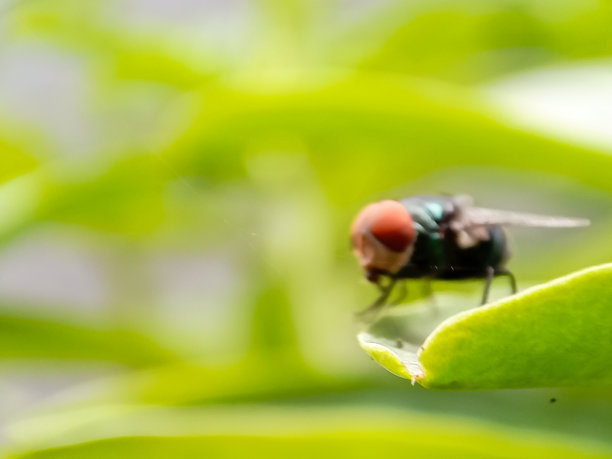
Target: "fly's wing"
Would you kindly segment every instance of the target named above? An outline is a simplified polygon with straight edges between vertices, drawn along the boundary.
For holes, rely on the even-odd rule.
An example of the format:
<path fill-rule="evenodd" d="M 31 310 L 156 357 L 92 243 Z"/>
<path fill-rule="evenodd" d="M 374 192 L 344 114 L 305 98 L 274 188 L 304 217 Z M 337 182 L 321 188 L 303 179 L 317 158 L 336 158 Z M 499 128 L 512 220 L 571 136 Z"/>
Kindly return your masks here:
<path fill-rule="evenodd" d="M 571 218 L 533 214 L 476 207 L 469 207 L 467 208 L 462 208 L 456 220 L 459 229 L 465 229 L 470 227 L 491 225 L 512 226 L 540 227 L 551 228 L 581 227 L 590 225 L 590 221 L 586 219 Z"/>
<path fill-rule="evenodd" d="M 492 225 L 554 228 L 560 228 L 581 227 L 589 225 L 590 221 L 586 219 L 581 219 L 542 215 L 475 207 L 459 207 L 456 214 L 453 219 L 449 224 L 450 228 L 455 232 L 457 244 L 463 248 L 469 248 L 481 242 L 489 239 L 489 233 L 487 226 Z"/>

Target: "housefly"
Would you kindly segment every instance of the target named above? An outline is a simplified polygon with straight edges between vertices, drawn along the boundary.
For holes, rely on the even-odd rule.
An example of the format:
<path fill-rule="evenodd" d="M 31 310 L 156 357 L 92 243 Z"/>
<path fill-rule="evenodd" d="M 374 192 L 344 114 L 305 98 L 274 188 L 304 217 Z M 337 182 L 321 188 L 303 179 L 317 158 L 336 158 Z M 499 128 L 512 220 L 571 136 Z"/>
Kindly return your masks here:
<path fill-rule="evenodd" d="M 492 279 L 496 276 L 507 276 L 510 280 L 512 292 L 516 293 L 516 282 L 514 276 L 505 266 L 509 256 L 507 239 L 501 227 L 510 225 L 554 228 L 587 226 L 589 220 L 539 215 L 476 207 L 472 205 L 471 197 L 463 195 L 451 196 L 423 195 L 410 197 L 396 201 L 386 200 L 371 204 L 362 209 L 353 222 L 351 229 L 351 241 L 353 250 L 368 280 L 377 285 L 381 295 L 370 307 L 360 313 L 361 316 L 375 316 L 386 303 L 397 281 L 403 279 L 438 279 L 445 280 L 481 278 L 485 280 L 481 303 L 486 304 Z"/>

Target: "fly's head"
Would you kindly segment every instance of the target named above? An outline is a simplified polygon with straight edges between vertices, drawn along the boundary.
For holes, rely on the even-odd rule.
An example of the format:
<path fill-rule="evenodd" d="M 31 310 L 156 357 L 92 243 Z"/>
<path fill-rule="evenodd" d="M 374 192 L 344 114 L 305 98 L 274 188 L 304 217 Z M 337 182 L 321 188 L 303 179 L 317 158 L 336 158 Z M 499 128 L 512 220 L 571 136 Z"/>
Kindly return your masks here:
<path fill-rule="evenodd" d="M 386 200 L 371 204 L 362 209 L 353 222 L 351 229 L 351 239 L 353 250 L 368 280 L 377 284 L 381 275 L 391 275 L 397 273 L 409 260 L 413 250 L 416 233 L 411 215 L 398 201 Z"/>

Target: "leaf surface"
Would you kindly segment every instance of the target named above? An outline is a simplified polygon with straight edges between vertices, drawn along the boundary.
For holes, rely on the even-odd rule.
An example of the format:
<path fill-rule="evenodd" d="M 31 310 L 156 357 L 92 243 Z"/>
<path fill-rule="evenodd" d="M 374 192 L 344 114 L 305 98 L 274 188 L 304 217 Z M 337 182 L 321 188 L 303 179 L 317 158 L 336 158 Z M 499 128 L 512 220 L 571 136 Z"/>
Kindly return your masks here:
<path fill-rule="evenodd" d="M 472 309 L 452 316 L 439 325 L 425 340 L 422 346 L 414 336 L 405 336 L 406 324 L 382 327 L 375 325 L 359 335 L 360 344 L 373 359 L 395 374 L 418 382 L 425 387 L 439 389 L 487 389 L 608 385 L 612 383 L 612 280 L 612 264 L 606 264 L 581 271 L 533 288 L 486 306 Z M 390 323 L 401 322 L 398 318 L 386 318 Z M 414 317 L 407 317 L 407 322 L 414 321 Z"/>

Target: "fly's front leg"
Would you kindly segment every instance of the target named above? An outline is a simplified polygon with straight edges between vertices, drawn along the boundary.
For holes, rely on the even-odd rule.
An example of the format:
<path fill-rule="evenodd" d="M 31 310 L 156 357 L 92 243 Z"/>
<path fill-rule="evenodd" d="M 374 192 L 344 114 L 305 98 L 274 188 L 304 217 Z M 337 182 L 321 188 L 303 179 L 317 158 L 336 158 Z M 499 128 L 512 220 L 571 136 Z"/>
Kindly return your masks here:
<path fill-rule="evenodd" d="M 389 283 L 385 286 L 378 284 L 378 287 L 380 291 L 380 295 L 372 305 L 356 314 L 357 317 L 365 322 L 370 323 L 374 321 L 381 311 L 390 295 L 396 282 L 396 279 L 390 279 Z"/>
<path fill-rule="evenodd" d="M 485 284 L 482 297 L 481 304 L 482 305 L 486 304 L 488 300 L 489 292 L 490 288 L 495 272 L 494 268 L 490 266 L 486 268 L 486 275 Z"/>

